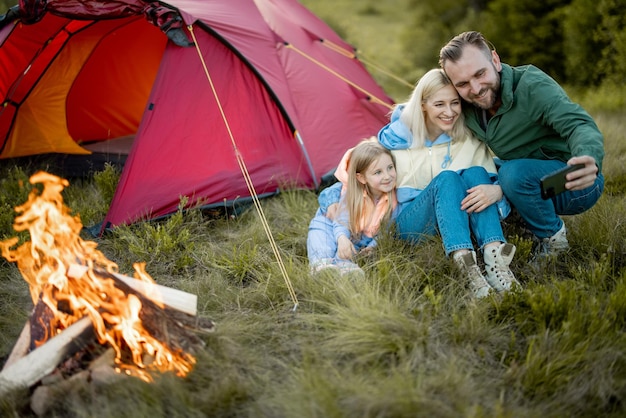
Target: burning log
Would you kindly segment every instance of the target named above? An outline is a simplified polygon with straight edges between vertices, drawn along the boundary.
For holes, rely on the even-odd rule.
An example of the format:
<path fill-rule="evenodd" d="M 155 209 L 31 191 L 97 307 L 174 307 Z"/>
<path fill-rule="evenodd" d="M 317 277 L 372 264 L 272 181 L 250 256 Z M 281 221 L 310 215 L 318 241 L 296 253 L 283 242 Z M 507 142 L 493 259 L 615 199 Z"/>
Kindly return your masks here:
<path fill-rule="evenodd" d="M 16 218 L 14 225 L 16 231 L 29 230 L 32 239 L 13 250 L 18 238 L 0 241 L 0 249 L 7 260 L 16 262 L 21 273 L 29 284 L 34 306 L 29 322 L 24 328 L 0 375 L 0 394 L 22 387 L 31 387 L 57 370 L 61 362 L 67 362 L 85 352 L 95 345 L 111 348 L 115 354 L 114 366 L 119 373 L 137 376 L 147 381 L 152 381 L 149 371 L 173 372 L 182 378 L 190 371 L 195 361 L 193 354 L 204 343 L 196 334 L 213 331 L 213 322 L 196 317 L 197 297 L 188 293 L 158 285 L 143 269 L 143 264 L 135 264 L 135 278 L 117 274 L 117 265 L 96 250 L 96 243 L 83 241 L 79 235 L 82 225 L 77 217 L 72 217 L 62 201 L 61 190 L 68 185 L 67 181 L 45 173 L 38 173 L 31 177 L 31 183 L 44 183 L 40 197 L 33 189 L 27 203 L 15 209 L 22 214 Z"/>
<path fill-rule="evenodd" d="M 195 316 L 197 312 L 197 296 L 189 293 L 159 285 L 155 283 L 150 283 L 116 273 L 109 273 L 103 270 L 99 269 L 98 274 L 114 278 L 114 280 L 122 282 L 136 291 L 158 303 L 162 303 L 184 313 Z M 86 266 L 75 264 L 71 264 L 68 269 L 67 275 L 76 279 L 80 279 L 83 275 L 87 273 L 89 268 Z"/>
<path fill-rule="evenodd" d="M 36 342 L 53 332 L 45 319 L 50 317 L 50 309 L 40 300 L 33 310 L 30 320 L 25 326 L 0 375 L 0 396 L 10 391 L 24 387 L 31 387 L 57 369 L 61 363 L 81 350 L 85 350 L 96 338 L 92 322 L 89 317 L 84 317 L 38 347 Z M 173 350 L 193 353 L 204 344 L 197 334 L 211 332 L 215 329 L 212 321 L 195 317 L 186 312 L 166 306 L 170 304 L 179 304 L 183 301 L 196 300 L 195 296 L 173 289 L 159 286 L 160 295 L 165 306 L 161 307 L 141 292 L 154 295 L 154 289 L 136 284 L 136 279 L 118 274 L 113 274 L 100 269 L 94 269 L 93 273 L 101 279 L 109 279 L 115 281 L 115 287 L 130 295 L 134 295 L 142 302 L 139 316 L 146 331 Z M 87 269 L 76 266 L 69 269 L 68 275 L 78 278 L 87 273 Z M 186 311 L 196 311 L 195 305 L 180 306 Z M 141 290 L 133 289 L 132 284 Z"/>
<path fill-rule="evenodd" d="M 139 317 L 143 326 L 152 336 L 172 349 L 186 351 L 193 351 L 195 347 L 203 345 L 202 341 L 191 330 L 196 328 L 192 325 L 197 322 L 195 317 L 179 309 L 169 307 L 168 303 L 179 302 L 181 295 L 191 295 L 174 289 L 169 289 L 163 286 L 159 286 L 159 294 L 148 284 L 129 277 L 117 274 L 113 274 L 101 269 L 93 269 L 92 274 L 101 279 L 109 279 L 113 281 L 116 288 L 120 289 L 127 295 L 134 295 L 141 301 L 141 308 Z M 189 299 L 193 300 L 194 305 L 180 306 L 186 311 L 196 312 L 195 299 L 195 295 Z M 212 329 L 213 324 L 209 321 L 203 325 L 203 329 L 208 331 Z M 163 301 L 164 305 L 160 306 L 145 294 L 152 295 L 158 301 Z M 141 291 L 137 290 L 127 283 L 135 284 Z M 68 275 L 77 271 L 70 268 Z M 144 284 L 144 286 L 137 286 L 137 282 Z M 171 295 L 176 295 L 176 298 L 170 298 Z M 91 273 L 85 270 L 87 274 Z"/>
<path fill-rule="evenodd" d="M 93 338 L 93 330 L 91 322 L 89 318 L 83 318 L 69 327 L 63 332 L 47 341 L 44 345 L 33 351 L 4 368 L 0 374 L 0 395 L 3 395 L 12 390 L 24 387 L 29 387 L 53 371 L 58 365 L 62 361 L 80 349 L 85 343 L 86 339 L 90 334 Z"/>

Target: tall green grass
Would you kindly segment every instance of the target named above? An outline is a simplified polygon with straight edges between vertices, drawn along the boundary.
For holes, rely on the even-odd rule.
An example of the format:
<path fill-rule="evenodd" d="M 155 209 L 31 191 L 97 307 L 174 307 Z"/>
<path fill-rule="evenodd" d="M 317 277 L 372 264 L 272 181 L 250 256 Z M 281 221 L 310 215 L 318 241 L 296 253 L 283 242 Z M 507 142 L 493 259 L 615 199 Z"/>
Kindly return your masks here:
<path fill-rule="evenodd" d="M 161 284 L 198 294 L 199 316 L 216 321 L 216 332 L 201 337 L 206 343 L 191 374 L 184 379 L 162 374 L 151 385 L 130 377 L 96 387 L 84 382 L 62 390 L 48 417 L 403 417 L 426 416 L 449 417 L 559 417 L 624 416 L 626 387 L 626 206 L 622 139 L 623 121 L 616 111 L 600 111 L 593 114 L 606 137 L 605 171 L 608 189 L 596 206 L 584 214 L 566 218 L 572 249 L 567 256 L 538 270 L 528 263 L 532 242 L 518 223 L 505 223 L 505 232 L 519 249 L 512 266 L 524 289 L 479 301 L 469 298 L 466 285 L 444 254 L 438 237 L 418 247 L 383 235 L 376 254 L 358 259 L 366 277 L 311 276 L 306 260 L 306 236 L 308 223 L 318 205 L 314 191 L 286 191 L 261 203 L 288 275 L 283 277 L 257 213 L 251 209 L 236 217 L 215 217 L 198 209 L 180 211 L 165 219 L 117 228 L 97 239 L 84 232 L 84 238 L 98 242 L 98 248 L 130 276 L 133 262 L 146 262 L 146 270 Z M 12 264 L 0 260 L 0 353 L 6 358 L 28 316 L 31 304 L 25 282 Z M 75 214 L 86 211 L 93 222 L 103 216 L 119 173 L 109 166 L 90 180 L 72 182 L 63 194 Z M 8 208 L 23 203 L 29 190 L 28 175 L 21 167 L 2 166 L 2 201 L 6 209 L 0 216 L 3 237 L 16 235 L 8 226 L 14 215 Z M 0 402 L 1 416 L 32 416 L 27 388 L 6 396 Z M 296 310 L 288 286 L 295 288 L 298 304 Z"/>

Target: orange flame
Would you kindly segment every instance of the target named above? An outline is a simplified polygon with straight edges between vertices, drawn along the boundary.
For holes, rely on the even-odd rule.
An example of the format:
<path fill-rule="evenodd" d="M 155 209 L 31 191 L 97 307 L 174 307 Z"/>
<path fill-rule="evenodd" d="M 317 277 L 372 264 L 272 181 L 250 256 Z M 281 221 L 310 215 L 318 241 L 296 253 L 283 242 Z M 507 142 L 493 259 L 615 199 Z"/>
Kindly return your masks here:
<path fill-rule="evenodd" d="M 69 185 L 69 181 L 44 172 L 38 172 L 30 178 L 31 184 L 41 183 L 44 187 L 40 195 L 34 187 L 26 203 L 15 208 L 18 215 L 14 222 L 14 229 L 19 232 L 28 230 L 31 240 L 11 250 L 18 242 L 17 236 L 0 242 L 0 250 L 7 260 L 16 263 L 19 270 L 29 285 L 32 300 L 35 304 L 41 299 L 53 312 L 54 317 L 49 325 L 52 335 L 45 337 L 41 344 L 86 315 L 91 318 L 99 343 L 109 343 L 116 351 L 116 364 L 128 374 L 134 374 L 146 381 L 152 381 L 147 369 L 175 372 L 179 376 L 186 376 L 196 359 L 188 353 L 174 352 L 147 332 L 138 316 L 142 306 L 140 299 L 132 294 L 127 294 L 115 286 L 113 279 L 100 277 L 93 272 L 96 267 L 115 274 L 119 267 L 96 249 L 97 243 L 83 240 L 79 236 L 82 226 L 79 216 L 70 216 L 70 210 L 63 203 L 62 190 Z M 144 264 L 135 263 L 135 278 L 151 284 L 156 282 L 144 271 Z M 68 269 L 71 264 L 80 264 L 88 268 L 86 273 L 79 278 L 67 276 Z M 124 346 L 131 351 L 132 364 L 125 364 L 122 360 Z M 152 358 L 150 365 L 145 364 L 144 358 Z"/>

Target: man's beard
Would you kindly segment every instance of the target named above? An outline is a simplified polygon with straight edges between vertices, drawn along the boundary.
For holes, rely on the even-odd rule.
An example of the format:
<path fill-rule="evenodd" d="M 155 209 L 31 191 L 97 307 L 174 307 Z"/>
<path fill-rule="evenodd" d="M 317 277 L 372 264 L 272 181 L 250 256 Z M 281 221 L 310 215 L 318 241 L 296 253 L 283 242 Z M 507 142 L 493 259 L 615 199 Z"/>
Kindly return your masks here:
<path fill-rule="evenodd" d="M 488 87 L 480 91 L 479 95 L 472 97 L 471 103 L 477 107 L 482 108 L 480 109 L 488 110 L 492 108 L 496 102 L 497 98 L 496 90 L 492 86 Z M 478 99 L 481 101 L 478 101 L 474 98 L 482 96 L 485 91 L 489 91 L 487 95 Z"/>
<path fill-rule="evenodd" d="M 480 95 L 487 90 L 488 92 L 487 96 L 483 97 L 481 103 L 475 101 L 472 97 L 471 103 L 480 108 L 485 110 L 489 110 L 493 108 L 499 99 L 499 94 L 501 86 L 500 79 L 500 72 L 499 74 L 494 66 L 493 71 L 495 72 L 496 76 L 494 83 L 487 86 L 479 92 L 478 96 L 482 96 Z"/>

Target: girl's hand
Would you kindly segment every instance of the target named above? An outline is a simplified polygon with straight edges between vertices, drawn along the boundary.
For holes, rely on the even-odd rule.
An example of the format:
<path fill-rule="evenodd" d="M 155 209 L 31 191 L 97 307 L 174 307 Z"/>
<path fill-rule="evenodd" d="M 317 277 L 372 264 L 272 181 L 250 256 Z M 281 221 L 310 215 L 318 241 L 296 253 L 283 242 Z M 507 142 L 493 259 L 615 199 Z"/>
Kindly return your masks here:
<path fill-rule="evenodd" d="M 339 237 L 337 244 L 338 244 L 338 249 L 337 254 L 338 258 L 345 259 L 351 259 L 356 253 L 355 247 L 347 236 L 343 235 Z"/>
<path fill-rule="evenodd" d="M 487 184 L 483 184 L 471 188 L 467 190 L 467 196 L 461 201 L 461 210 L 465 211 L 468 213 L 480 212 L 501 199 L 503 195 L 501 187 L 499 185 Z"/>

